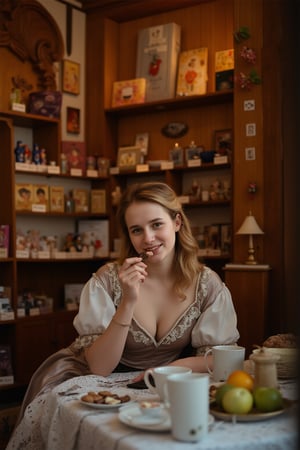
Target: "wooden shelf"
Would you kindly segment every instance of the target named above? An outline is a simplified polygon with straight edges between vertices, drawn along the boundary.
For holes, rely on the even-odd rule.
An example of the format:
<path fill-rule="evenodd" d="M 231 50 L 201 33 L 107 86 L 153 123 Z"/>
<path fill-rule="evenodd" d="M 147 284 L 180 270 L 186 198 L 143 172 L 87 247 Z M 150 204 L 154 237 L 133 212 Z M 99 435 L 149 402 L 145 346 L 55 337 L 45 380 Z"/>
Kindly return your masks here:
<path fill-rule="evenodd" d="M 58 125 L 60 123 L 60 119 L 56 118 L 52 118 L 44 116 L 26 113 L 11 111 L 1 111 L 1 116 L 4 117 L 12 119 L 14 125 L 17 126 L 29 127 L 48 124 L 54 124 Z"/>
<path fill-rule="evenodd" d="M 233 100 L 233 90 L 226 91 L 220 91 L 203 95 L 179 97 L 172 99 L 168 99 L 159 101 L 143 103 L 144 104 L 129 105 L 105 109 L 105 113 L 111 115 L 122 116 L 122 115 L 154 113 L 189 108 L 201 107 L 209 105 L 216 105 L 224 103 L 231 103 Z"/>

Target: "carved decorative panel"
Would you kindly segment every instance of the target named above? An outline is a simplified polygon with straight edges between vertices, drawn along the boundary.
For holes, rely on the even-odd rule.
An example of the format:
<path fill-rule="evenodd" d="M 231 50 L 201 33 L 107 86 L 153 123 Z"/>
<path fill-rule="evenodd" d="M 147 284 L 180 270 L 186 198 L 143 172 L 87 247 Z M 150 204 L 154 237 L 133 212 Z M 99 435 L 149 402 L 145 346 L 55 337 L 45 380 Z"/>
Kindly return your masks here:
<path fill-rule="evenodd" d="M 61 33 L 54 19 L 43 6 L 34 0 L 1 0 L 0 5 L 0 47 L 5 47 L 15 54 L 23 63 L 30 62 L 34 71 L 38 77 L 37 84 L 41 90 L 56 90 L 56 82 L 54 62 L 58 62 L 62 60 L 64 53 L 64 45 Z"/>

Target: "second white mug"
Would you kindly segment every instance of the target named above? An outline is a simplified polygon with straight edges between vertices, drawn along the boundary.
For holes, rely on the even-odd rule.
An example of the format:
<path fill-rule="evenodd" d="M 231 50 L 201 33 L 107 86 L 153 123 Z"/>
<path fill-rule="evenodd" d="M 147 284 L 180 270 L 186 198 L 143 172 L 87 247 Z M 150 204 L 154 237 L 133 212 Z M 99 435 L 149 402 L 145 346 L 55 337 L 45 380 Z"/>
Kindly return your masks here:
<path fill-rule="evenodd" d="M 153 369 L 151 368 L 146 370 L 144 375 L 144 379 L 145 383 L 151 392 L 155 394 L 158 394 L 161 400 L 164 400 L 164 385 L 166 381 L 168 375 L 180 373 L 182 374 L 186 373 L 190 373 L 193 371 L 188 368 L 180 366 L 161 366 Z M 151 382 L 151 377 L 155 384 L 154 386 Z"/>
<path fill-rule="evenodd" d="M 243 366 L 245 357 L 245 348 L 240 346 L 234 345 L 220 345 L 214 346 L 205 352 L 205 360 L 207 369 L 213 380 L 217 382 L 226 381 L 231 372 L 238 370 L 243 370 Z M 208 364 L 207 357 L 212 353 L 213 361 L 213 370 L 211 370 Z"/>

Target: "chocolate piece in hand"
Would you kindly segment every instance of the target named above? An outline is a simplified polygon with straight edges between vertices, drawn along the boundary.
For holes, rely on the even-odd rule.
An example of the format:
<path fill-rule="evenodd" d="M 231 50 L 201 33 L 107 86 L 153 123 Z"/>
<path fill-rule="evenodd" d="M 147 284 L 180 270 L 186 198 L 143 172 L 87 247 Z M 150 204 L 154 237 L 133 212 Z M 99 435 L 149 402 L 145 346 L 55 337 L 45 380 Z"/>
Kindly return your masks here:
<path fill-rule="evenodd" d="M 143 252 L 139 254 L 139 258 L 140 257 L 142 258 L 142 262 L 144 262 L 151 256 L 153 256 L 153 252 L 151 251 L 146 251 L 148 252 Z"/>
<path fill-rule="evenodd" d="M 139 257 L 141 257 L 143 262 L 147 260 L 149 256 L 147 253 L 148 252 L 143 252 L 139 254 Z"/>

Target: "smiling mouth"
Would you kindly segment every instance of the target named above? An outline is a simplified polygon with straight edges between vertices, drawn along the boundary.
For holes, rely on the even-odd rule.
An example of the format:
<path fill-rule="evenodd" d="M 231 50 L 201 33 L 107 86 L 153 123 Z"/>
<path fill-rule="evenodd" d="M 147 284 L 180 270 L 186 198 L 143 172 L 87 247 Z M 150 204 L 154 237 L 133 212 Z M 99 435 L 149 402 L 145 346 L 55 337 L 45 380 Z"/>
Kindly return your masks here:
<path fill-rule="evenodd" d="M 143 262 L 147 260 L 147 259 L 155 254 L 161 246 L 162 245 L 160 245 L 150 248 L 139 254 L 139 257 L 141 257 Z"/>

